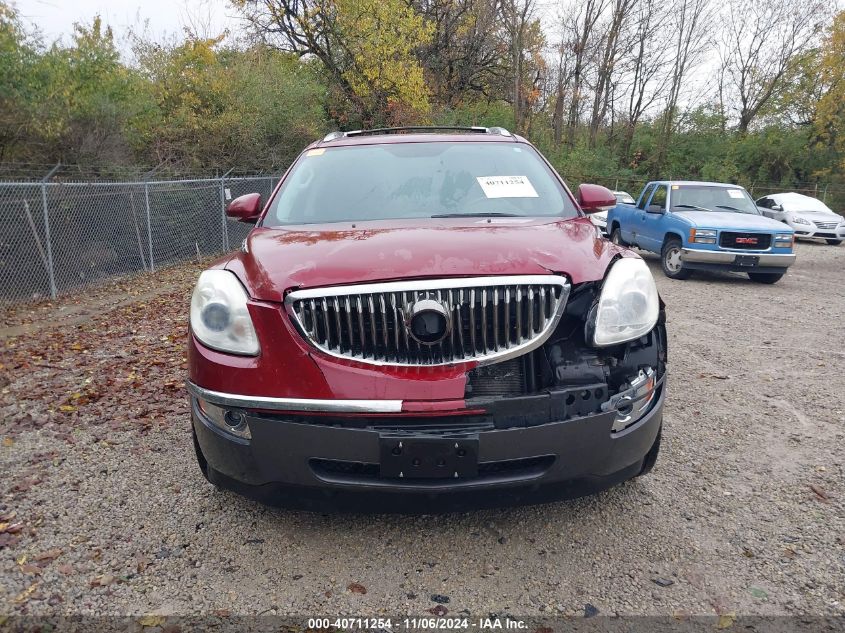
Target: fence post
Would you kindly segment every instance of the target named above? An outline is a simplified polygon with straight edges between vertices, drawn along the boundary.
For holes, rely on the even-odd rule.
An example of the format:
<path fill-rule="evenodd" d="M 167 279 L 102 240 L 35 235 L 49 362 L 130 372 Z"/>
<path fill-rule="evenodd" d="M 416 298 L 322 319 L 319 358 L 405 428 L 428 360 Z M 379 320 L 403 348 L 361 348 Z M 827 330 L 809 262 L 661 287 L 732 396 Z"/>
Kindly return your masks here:
<path fill-rule="evenodd" d="M 155 271 L 153 255 L 153 248 L 152 243 L 150 210 L 149 195 L 149 183 L 145 179 L 144 185 L 145 199 L 146 219 L 148 235 L 149 259 L 151 272 Z"/>
<path fill-rule="evenodd" d="M 52 252 L 47 195 L 47 183 L 59 168 L 61 163 L 57 163 L 40 182 L 45 233 L 46 248 L 48 268 L 48 274 L 50 286 L 51 299 L 55 300 L 57 297 L 57 290 Z"/>
<path fill-rule="evenodd" d="M 220 177 L 220 190 L 221 212 L 222 216 L 221 220 L 222 224 L 223 251 L 225 252 L 229 251 L 228 232 L 227 223 L 226 206 L 224 180 L 234 169 L 233 167 Z"/>

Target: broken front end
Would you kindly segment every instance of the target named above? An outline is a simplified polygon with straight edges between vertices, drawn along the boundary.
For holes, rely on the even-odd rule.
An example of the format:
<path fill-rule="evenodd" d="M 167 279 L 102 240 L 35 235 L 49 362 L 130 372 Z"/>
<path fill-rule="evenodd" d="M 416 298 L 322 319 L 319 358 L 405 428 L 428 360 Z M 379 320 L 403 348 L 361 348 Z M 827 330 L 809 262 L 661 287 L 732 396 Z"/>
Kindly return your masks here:
<path fill-rule="evenodd" d="M 205 344 L 202 320 L 219 318 L 196 295 L 192 319 L 190 391 L 197 456 L 210 481 L 269 502 L 308 507 L 361 509 L 363 503 L 407 511 L 446 510 L 578 496 L 599 490 L 649 471 L 659 448 L 667 357 L 664 311 L 649 271 L 639 258 L 619 257 L 603 280 L 573 285 L 564 274 L 420 280 L 289 291 L 283 306 L 244 298 L 253 327 L 251 334 L 259 351 L 235 356 Z"/>

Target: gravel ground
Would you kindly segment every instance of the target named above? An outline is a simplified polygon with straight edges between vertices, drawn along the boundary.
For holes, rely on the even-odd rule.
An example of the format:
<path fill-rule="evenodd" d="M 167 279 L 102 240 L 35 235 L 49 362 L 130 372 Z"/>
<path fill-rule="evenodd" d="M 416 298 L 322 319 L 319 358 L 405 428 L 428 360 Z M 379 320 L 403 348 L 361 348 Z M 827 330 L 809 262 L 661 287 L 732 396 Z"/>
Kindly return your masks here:
<path fill-rule="evenodd" d="M 796 267 L 776 286 L 757 285 L 738 275 L 703 274 L 682 283 L 664 278 L 654 257 L 647 256 L 668 309 L 670 372 L 663 449 L 653 474 L 589 498 L 541 506 L 425 517 L 346 515 L 334 516 L 270 509 L 208 485 L 195 466 L 183 382 L 186 303 L 197 266 L 144 280 L 150 287 L 125 304 L 125 282 L 111 301 L 101 290 L 90 310 L 79 297 L 35 310 L 31 320 L 19 308 L 7 318 L 0 364 L 0 614 L 231 614 L 364 615 L 429 614 L 435 593 L 448 597 L 448 614 L 583 615 L 587 604 L 602 614 L 845 614 L 845 481 L 843 477 L 845 330 L 845 248 L 801 243 Z M 71 302 L 73 319 L 63 318 Z"/>

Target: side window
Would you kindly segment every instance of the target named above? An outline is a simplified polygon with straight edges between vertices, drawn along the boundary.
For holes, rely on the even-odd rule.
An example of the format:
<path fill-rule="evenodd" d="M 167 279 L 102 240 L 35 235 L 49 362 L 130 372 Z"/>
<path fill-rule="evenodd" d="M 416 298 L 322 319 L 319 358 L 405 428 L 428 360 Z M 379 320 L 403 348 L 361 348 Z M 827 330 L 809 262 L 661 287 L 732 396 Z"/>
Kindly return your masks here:
<path fill-rule="evenodd" d="M 649 208 L 658 208 L 664 210 L 666 209 L 667 198 L 668 190 L 666 186 L 659 186 L 655 191 L 649 204 Z"/>
<path fill-rule="evenodd" d="M 773 201 L 769 198 L 762 198 L 756 202 L 757 206 L 765 208 L 771 208 L 773 205 Z"/>
<path fill-rule="evenodd" d="M 643 191 L 640 197 L 640 199 L 637 205 L 638 209 L 644 210 L 654 188 L 654 185 L 648 185 Z"/>

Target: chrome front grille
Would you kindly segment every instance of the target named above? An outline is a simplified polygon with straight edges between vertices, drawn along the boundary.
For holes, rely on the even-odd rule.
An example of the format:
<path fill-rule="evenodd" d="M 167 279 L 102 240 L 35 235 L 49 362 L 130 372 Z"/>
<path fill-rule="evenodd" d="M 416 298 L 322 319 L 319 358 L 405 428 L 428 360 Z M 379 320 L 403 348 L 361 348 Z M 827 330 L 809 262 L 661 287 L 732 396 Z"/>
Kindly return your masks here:
<path fill-rule="evenodd" d="M 565 277 L 554 275 L 531 275 L 409 281 L 333 287 L 293 291 L 285 299 L 300 332 L 311 344 L 330 355 L 380 365 L 425 366 L 473 361 L 485 364 L 511 358 L 536 348 L 548 338 L 561 318 L 571 286 Z M 411 309 L 416 303 L 432 299 L 444 308 L 447 323 L 445 339 L 435 344 L 419 343 L 410 333 L 407 325 Z"/>
<path fill-rule="evenodd" d="M 837 228 L 838 221 L 829 222 L 819 221 L 814 221 L 814 223 L 818 228 L 828 230 Z"/>

